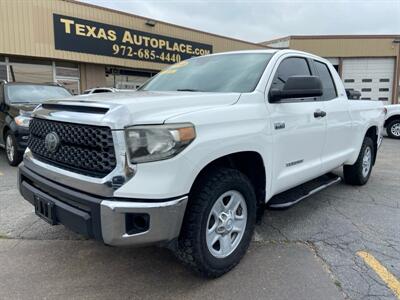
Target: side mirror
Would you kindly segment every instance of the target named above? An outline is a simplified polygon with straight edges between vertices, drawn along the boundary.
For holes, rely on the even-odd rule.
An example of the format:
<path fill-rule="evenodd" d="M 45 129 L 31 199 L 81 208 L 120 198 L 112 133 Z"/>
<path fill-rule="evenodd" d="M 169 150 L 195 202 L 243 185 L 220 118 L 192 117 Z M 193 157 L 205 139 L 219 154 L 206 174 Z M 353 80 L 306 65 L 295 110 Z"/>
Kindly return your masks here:
<path fill-rule="evenodd" d="M 346 94 L 349 100 L 359 100 L 361 96 L 361 92 L 353 89 L 346 89 Z"/>
<path fill-rule="evenodd" d="M 322 96 L 323 92 L 321 80 L 316 76 L 292 76 L 287 79 L 284 85 L 282 90 L 276 89 L 271 89 L 269 97 L 270 102 L 277 102 L 282 99 L 293 98 L 300 98 L 315 97 Z"/>

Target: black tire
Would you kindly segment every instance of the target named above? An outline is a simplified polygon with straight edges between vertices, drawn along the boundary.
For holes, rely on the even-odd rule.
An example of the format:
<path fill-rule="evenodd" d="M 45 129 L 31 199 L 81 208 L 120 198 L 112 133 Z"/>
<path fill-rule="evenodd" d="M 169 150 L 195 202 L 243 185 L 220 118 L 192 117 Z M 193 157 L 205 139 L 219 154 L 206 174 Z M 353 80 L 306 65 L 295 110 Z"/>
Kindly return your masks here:
<path fill-rule="evenodd" d="M 370 176 L 373 167 L 373 163 L 375 154 L 375 149 L 373 140 L 369 137 L 365 137 L 358 157 L 356 162 L 352 165 L 344 165 L 343 170 L 345 183 L 352 185 L 362 185 L 366 184 Z M 363 161 L 366 154 L 367 149 L 369 149 L 371 157 L 370 161 L 369 172 L 363 172 L 364 167 L 363 166 Z"/>
<path fill-rule="evenodd" d="M 23 157 L 23 153 L 17 150 L 17 143 L 16 139 L 14 135 L 11 131 L 7 131 L 5 135 L 5 140 L 4 138 L 5 144 L 5 152 L 8 164 L 12 166 L 16 166 L 22 161 Z M 11 147 L 13 147 L 13 150 L 10 157 L 9 152 L 11 150 L 7 142 L 8 140 L 9 138 L 11 142 Z"/>
<path fill-rule="evenodd" d="M 236 266 L 246 252 L 251 241 L 254 230 L 256 218 L 256 196 L 252 184 L 246 176 L 237 170 L 225 168 L 219 168 L 208 172 L 200 179 L 189 196 L 189 200 L 182 227 L 180 236 L 178 240 L 178 247 L 176 251 L 178 258 L 196 272 L 202 276 L 210 278 L 216 278 L 226 273 Z M 206 237 L 207 223 L 210 212 L 217 199 L 227 191 L 236 191 L 240 193 L 245 200 L 247 208 L 247 220 L 245 229 L 242 238 L 233 252 L 224 258 L 217 258 L 213 256 L 207 246 Z"/>
<path fill-rule="evenodd" d="M 400 139 L 400 119 L 394 119 L 396 120 L 392 120 L 387 126 L 386 129 L 387 133 L 390 138 L 399 139 Z"/>

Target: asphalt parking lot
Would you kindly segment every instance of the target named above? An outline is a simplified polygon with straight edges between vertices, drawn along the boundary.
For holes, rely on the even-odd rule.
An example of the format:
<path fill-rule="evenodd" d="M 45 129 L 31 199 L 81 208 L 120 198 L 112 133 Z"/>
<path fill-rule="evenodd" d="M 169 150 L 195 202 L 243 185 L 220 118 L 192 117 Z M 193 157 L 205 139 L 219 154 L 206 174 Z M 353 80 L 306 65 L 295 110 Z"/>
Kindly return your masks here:
<path fill-rule="evenodd" d="M 4 150 L 0 150 L 0 299 L 67 298 L 99 298 L 205 299 L 400 299 L 400 141 L 385 138 L 369 183 L 361 188 L 339 184 L 321 192 L 284 211 L 266 211 L 261 225 L 257 226 L 253 242 L 248 253 L 239 266 L 218 280 L 206 280 L 197 277 L 179 264 L 168 250 L 156 248 L 113 248 L 85 239 L 61 226 L 52 227 L 34 215 L 32 206 L 23 200 L 16 188 L 16 168 L 9 167 L 5 161 Z M 372 264 L 368 258 L 374 257 Z"/>

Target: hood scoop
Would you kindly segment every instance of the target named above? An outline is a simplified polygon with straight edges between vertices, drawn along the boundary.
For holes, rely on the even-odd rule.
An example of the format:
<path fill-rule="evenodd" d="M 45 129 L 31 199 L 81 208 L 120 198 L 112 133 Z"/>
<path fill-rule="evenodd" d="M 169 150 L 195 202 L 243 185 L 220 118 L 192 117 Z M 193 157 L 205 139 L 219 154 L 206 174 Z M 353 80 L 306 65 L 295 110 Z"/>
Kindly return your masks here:
<path fill-rule="evenodd" d="M 62 111 L 66 111 L 77 112 L 95 114 L 102 114 L 102 115 L 106 114 L 109 110 L 109 108 L 104 107 L 88 106 L 74 105 L 54 104 L 50 103 L 41 104 L 43 109 Z"/>

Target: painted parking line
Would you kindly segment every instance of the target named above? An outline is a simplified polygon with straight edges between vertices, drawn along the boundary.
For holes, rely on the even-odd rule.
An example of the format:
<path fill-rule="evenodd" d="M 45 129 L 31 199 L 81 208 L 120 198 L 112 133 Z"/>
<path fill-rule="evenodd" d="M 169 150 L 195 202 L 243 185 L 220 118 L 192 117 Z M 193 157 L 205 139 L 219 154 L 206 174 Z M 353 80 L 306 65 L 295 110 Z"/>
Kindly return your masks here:
<path fill-rule="evenodd" d="M 359 251 L 358 250 L 357 255 L 361 257 L 368 266 L 373 269 L 376 273 L 385 283 L 392 291 L 399 300 L 400 298 L 400 281 L 381 264 L 374 256 L 369 253 L 365 251 Z"/>

